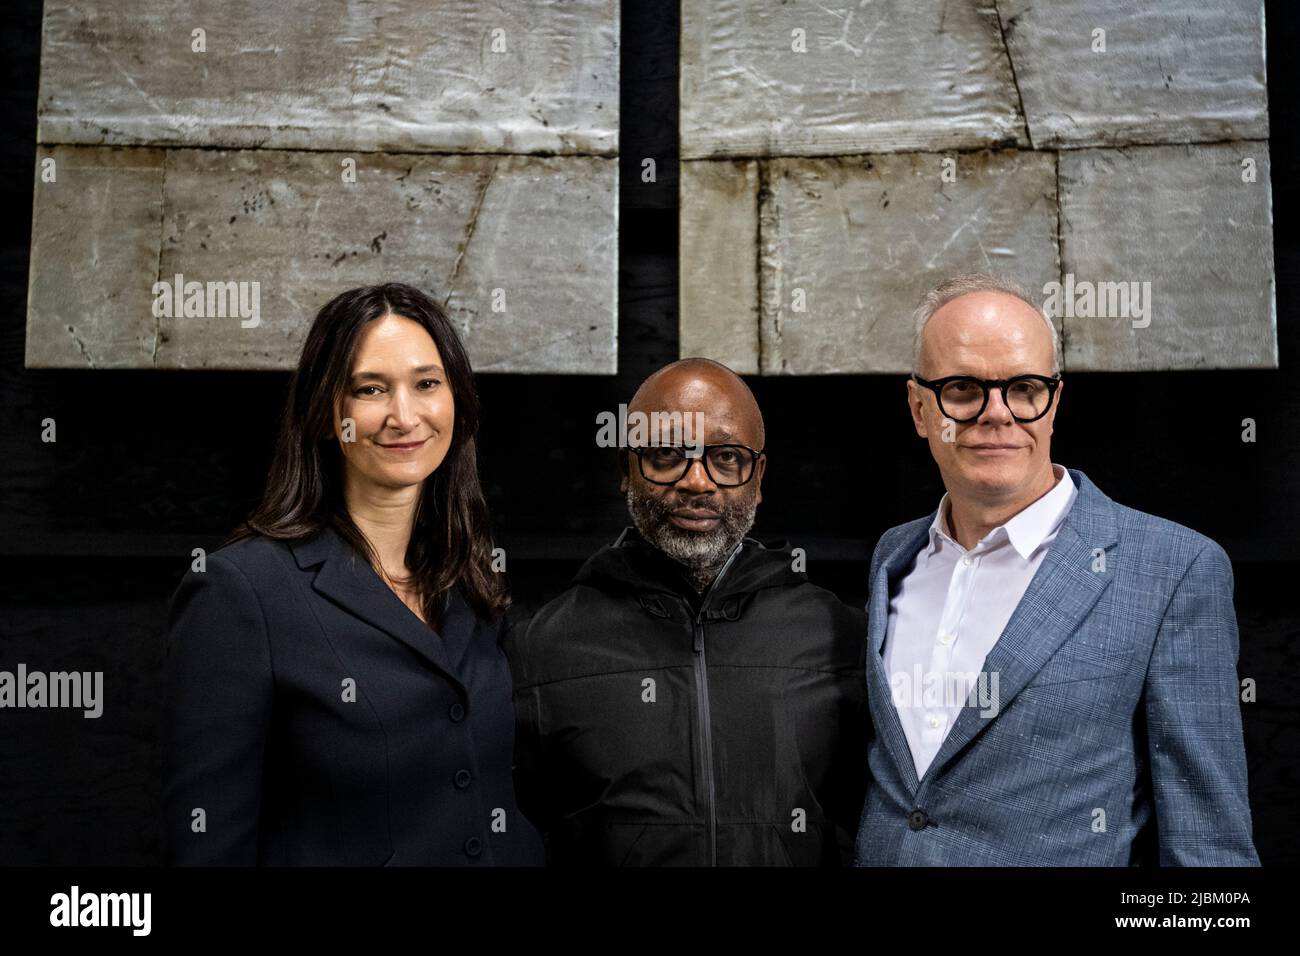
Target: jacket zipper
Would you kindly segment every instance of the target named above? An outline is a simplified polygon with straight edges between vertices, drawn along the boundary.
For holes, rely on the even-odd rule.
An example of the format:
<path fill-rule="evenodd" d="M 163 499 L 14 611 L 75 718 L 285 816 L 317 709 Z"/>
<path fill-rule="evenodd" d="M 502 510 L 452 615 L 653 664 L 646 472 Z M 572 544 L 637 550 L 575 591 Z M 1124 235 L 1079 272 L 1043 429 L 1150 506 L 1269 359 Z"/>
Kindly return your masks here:
<path fill-rule="evenodd" d="M 705 642 L 704 616 L 719 582 L 743 547 L 736 547 L 710 585 L 707 596 L 694 620 L 693 629 L 695 658 L 694 665 L 696 681 L 697 709 L 700 727 L 709 816 L 708 829 L 710 852 L 710 866 L 717 867 L 717 830 L 716 789 L 712 745 L 712 733 Z"/>
<path fill-rule="evenodd" d="M 712 748 L 712 736 L 704 637 L 704 624 L 698 615 L 694 623 L 695 673 L 696 677 L 697 707 L 701 729 L 702 757 L 705 773 L 709 819 L 708 830 L 710 853 L 710 866 L 717 866 L 717 838 L 716 797 Z"/>

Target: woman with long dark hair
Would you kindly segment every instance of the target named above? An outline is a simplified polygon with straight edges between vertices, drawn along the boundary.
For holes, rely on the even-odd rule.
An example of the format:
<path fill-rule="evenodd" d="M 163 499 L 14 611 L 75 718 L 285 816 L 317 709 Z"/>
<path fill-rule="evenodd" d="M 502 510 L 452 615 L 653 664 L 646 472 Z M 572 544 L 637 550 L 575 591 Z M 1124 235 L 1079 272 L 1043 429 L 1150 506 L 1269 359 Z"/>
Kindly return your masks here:
<path fill-rule="evenodd" d="M 478 402 L 469 359 L 442 307 L 414 287 L 391 283 L 346 291 L 321 308 L 308 334 L 289 391 L 264 497 L 246 523 L 184 578 L 173 600 L 167 668 L 164 804 L 170 858 L 174 863 L 298 865 L 527 865 L 541 862 L 540 838 L 516 808 L 511 771 L 514 731 L 510 670 L 500 649 L 499 630 L 509 596 L 494 568 L 488 513 L 477 473 Z"/>

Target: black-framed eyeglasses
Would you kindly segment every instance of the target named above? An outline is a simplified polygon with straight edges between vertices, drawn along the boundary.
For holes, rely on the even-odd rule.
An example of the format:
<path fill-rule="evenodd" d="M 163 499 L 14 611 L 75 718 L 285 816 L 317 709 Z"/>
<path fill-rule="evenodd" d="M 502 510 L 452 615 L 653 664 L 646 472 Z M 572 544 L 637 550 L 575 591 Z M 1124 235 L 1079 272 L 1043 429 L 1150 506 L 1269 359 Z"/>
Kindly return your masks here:
<path fill-rule="evenodd" d="M 736 487 L 748 483 L 754 475 L 756 462 L 764 453 L 740 444 L 704 445 L 696 454 L 687 454 L 695 449 L 675 445 L 632 447 L 627 449 L 637 457 L 640 473 L 645 480 L 658 485 L 672 485 L 684 478 L 697 457 L 703 460 L 705 470 L 712 482 L 719 487 Z"/>
<path fill-rule="evenodd" d="M 987 406 L 990 387 L 999 389 L 1003 402 L 1016 420 L 1022 423 L 1032 422 L 1042 417 L 1049 411 L 1061 379 L 1060 375 L 1023 374 L 1000 380 L 986 380 L 971 376 L 949 376 L 929 381 L 912 374 L 913 381 L 935 393 L 941 413 L 956 422 L 965 423 L 978 419 Z"/>

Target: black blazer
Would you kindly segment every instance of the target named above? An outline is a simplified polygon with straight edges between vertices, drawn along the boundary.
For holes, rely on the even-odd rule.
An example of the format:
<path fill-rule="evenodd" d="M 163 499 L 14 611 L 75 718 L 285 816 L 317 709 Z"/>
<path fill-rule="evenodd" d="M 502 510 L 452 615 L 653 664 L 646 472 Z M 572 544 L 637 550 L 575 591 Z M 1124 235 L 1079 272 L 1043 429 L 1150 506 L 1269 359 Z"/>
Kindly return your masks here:
<path fill-rule="evenodd" d="M 284 543 L 261 537 L 246 539 L 209 554 L 204 572 L 189 571 L 173 598 L 166 675 L 163 801 L 169 860 L 181 864 L 346 865 L 533 865 L 542 863 L 541 838 L 517 809 L 512 778 L 514 719 L 511 673 L 499 644 L 499 622 L 481 622 L 458 594 L 452 593 L 438 634 L 419 620 L 339 534 L 329 528 L 302 542 Z"/>

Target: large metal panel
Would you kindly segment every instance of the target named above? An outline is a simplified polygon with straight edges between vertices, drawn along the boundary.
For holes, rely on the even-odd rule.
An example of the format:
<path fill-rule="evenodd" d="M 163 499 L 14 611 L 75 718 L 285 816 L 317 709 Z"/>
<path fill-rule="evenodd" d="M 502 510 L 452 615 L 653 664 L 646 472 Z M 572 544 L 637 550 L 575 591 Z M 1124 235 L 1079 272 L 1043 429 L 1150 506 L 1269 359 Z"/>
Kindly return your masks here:
<path fill-rule="evenodd" d="M 292 366 L 315 311 L 335 293 L 357 285 L 396 280 L 417 284 L 445 302 L 480 371 L 612 374 L 617 370 L 617 200 L 619 9 L 618 0 L 283 0 L 186 0 L 158 5 L 126 0 L 50 0 L 45 6 L 37 158 L 56 163 L 56 181 L 36 176 L 26 360 L 33 367 L 286 368 Z M 155 282 L 173 284 L 182 275 L 181 300 L 154 295 Z M 204 293 L 186 306 L 186 288 Z M 234 311 L 255 304 L 255 319 Z"/>
<path fill-rule="evenodd" d="M 824 155 L 1028 144 L 994 4 L 988 0 L 883 0 L 827 5 L 809 0 L 760 4 L 747 0 L 682 0 L 681 91 L 681 146 L 683 158 L 784 155 Z"/>
<path fill-rule="evenodd" d="M 1036 288 L 1058 275 L 1054 156 L 1035 152 L 1001 151 L 963 154 L 956 158 L 956 182 L 943 182 L 943 157 L 926 154 L 895 154 L 849 159 L 781 159 L 769 161 L 766 182 L 771 196 L 762 209 L 762 372 L 769 374 L 812 374 L 910 371 L 913 335 L 910 317 L 918 298 L 928 288 L 952 274 L 982 269 L 1010 276 Z"/>
<path fill-rule="evenodd" d="M 759 372 L 758 240 L 759 164 L 753 161 L 695 161 L 681 163 L 680 262 L 680 353 L 684 356 L 703 356 L 721 362 L 741 374 Z"/>
<path fill-rule="evenodd" d="M 616 372 L 617 216 L 610 207 L 616 190 L 617 160 L 594 157 L 445 156 L 368 154 L 356 156 L 356 183 L 345 183 L 339 154 L 257 150 L 120 150 L 98 147 L 61 147 L 53 152 L 62 170 L 59 184 L 37 184 L 38 259 L 33 258 L 27 364 L 235 368 L 293 367 L 315 311 L 337 292 L 360 285 L 401 278 L 445 300 L 479 371 L 606 373 Z M 203 303 L 190 310 L 183 305 L 191 283 L 201 283 Z M 62 201 L 89 189 L 95 201 L 88 208 L 80 201 Z M 81 347 L 64 328 L 76 316 Z M 178 309 L 175 276 L 183 276 Z M 156 280 L 172 287 L 153 295 Z M 234 306 L 240 292 L 247 310 Z"/>
<path fill-rule="evenodd" d="M 1059 312 L 1065 310 L 1065 365 L 1068 370 L 1136 371 L 1181 368 L 1278 367 L 1268 147 L 1264 142 L 1239 143 L 1069 151 L 1061 153 L 1061 233 L 1063 285 Z"/>
<path fill-rule="evenodd" d="M 1033 144 L 1036 148 L 1217 141 L 1268 137 L 1264 50 L 1264 14 L 1262 0 L 1161 0 L 1152 3 L 1129 0 L 999 0 L 998 5 Z"/>
<path fill-rule="evenodd" d="M 183 0 L 155 4 L 136 0 L 48 0 L 44 20 L 38 139 L 44 143 L 249 147 L 327 150 L 614 154 L 618 149 L 618 0 L 261 0 Z M 194 50 L 201 29 L 204 51 Z"/>

